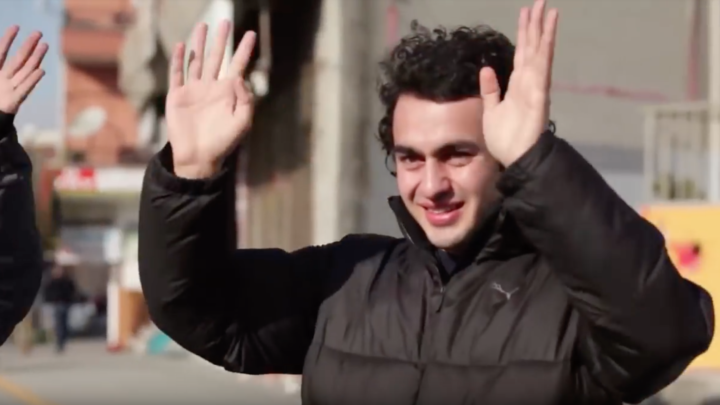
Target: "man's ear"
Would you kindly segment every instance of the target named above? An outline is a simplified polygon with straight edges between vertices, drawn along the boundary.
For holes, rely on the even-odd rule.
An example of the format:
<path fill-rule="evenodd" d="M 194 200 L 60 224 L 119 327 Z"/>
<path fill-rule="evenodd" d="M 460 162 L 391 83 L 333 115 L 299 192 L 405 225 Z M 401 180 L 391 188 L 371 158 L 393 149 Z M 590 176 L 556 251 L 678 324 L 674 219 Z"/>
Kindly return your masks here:
<path fill-rule="evenodd" d="M 391 153 L 387 153 L 386 156 L 385 161 L 385 165 L 390 174 L 394 177 L 398 176 L 397 175 L 397 172 L 395 168 L 395 164 L 393 159 L 394 157 Z"/>

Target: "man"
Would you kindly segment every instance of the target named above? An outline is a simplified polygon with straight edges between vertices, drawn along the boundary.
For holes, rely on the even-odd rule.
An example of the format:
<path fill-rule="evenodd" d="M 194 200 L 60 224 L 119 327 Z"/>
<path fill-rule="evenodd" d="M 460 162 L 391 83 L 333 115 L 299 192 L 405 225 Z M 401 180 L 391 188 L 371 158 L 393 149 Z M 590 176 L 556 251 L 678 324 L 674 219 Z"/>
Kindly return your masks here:
<path fill-rule="evenodd" d="M 18 142 L 18 138 L 13 122 L 20 106 L 44 75 L 44 71 L 39 67 L 48 49 L 47 43 L 40 43 L 41 33 L 33 32 L 20 47 L 15 55 L 8 60 L 8 53 L 19 29 L 16 25 L 8 29 L 0 40 L 0 344 L 4 343 L 13 331 L 14 327 L 29 313 L 39 289 L 43 266 L 43 257 L 39 234 L 36 227 L 33 191 L 31 181 L 32 169 L 30 159 Z"/>
<path fill-rule="evenodd" d="M 400 196 L 389 200 L 405 237 L 400 239 L 374 235 L 350 235 L 335 243 L 288 252 L 277 249 L 234 250 L 231 176 L 224 163 L 251 124 L 252 98 L 242 79 L 256 35 L 246 34 L 230 64 L 227 78 L 217 79 L 229 25 L 222 25 L 209 57 L 203 62 L 207 26 L 201 25 L 195 33 L 187 79 L 183 79 L 183 44 L 175 50 L 167 111 L 170 144 L 151 162 L 146 175 L 140 213 L 140 275 L 152 320 L 183 347 L 232 372 L 302 374 L 304 404 L 617 404 L 641 401 L 675 380 L 695 357 L 706 350 L 712 337 L 713 304 L 705 291 L 681 277 L 668 258 L 661 234 L 626 205 L 576 151 L 555 136 L 548 118 L 550 78 L 558 13 L 537 0 L 531 9 L 521 9 L 516 49 L 504 35 L 485 27 L 415 34 L 403 39 L 384 64 L 385 81 L 379 93 L 387 111 L 378 133 L 393 162 Z"/>
<path fill-rule="evenodd" d="M 64 352 L 69 335 L 69 314 L 72 304 L 78 301 L 78 291 L 76 285 L 67 268 L 61 265 L 56 265 L 51 272 L 51 277 L 45 288 L 45 300 L 52 305 L 53 315 L 53 322 L 55 337 L 56 351 L 59 355 Z"/>

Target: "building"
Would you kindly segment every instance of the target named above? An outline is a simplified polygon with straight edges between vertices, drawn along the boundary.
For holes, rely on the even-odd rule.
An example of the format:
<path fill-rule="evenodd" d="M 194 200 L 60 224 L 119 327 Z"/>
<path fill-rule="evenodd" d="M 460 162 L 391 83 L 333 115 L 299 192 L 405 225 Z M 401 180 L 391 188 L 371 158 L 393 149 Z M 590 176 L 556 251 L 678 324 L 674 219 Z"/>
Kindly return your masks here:
<path fill-rule="evenodd" d="M 134 9 L 130 0 L 65 0 L 63 9 L 62 46 L 65 93 L 64 151 L 60 169 L 54 184 L 63 208 L 58 249 L 75 258 L 75 274 L 81 288 L 90 296 L 108 301 L 108 341 L 111 346 L 121 345 L 147 320 L 137 277 L 136 243 L 138 203 L 144 165 L 152 151 L 150 145 L 139 144 L 140 122 L 136 109 L 119 89 L 119 59 L 127 27 L 133 21 Z"/>
<path fill-rule="evenodd" d="M 54 190 L 54 180 L 58 172 L 59 160 L 62 156 L 63 144 L 63 138 L 60 131 L 55 129 L 42 129 L 29 125 L 18 129 L 18 139 L 30 157 L 33 167 L 33 182 L 36 210 L 36 217 L 45 255 L 48 261 L 54 256 L 54 252 L 57 242 L 59 217 L 60 213 L 57 196 Z"/>

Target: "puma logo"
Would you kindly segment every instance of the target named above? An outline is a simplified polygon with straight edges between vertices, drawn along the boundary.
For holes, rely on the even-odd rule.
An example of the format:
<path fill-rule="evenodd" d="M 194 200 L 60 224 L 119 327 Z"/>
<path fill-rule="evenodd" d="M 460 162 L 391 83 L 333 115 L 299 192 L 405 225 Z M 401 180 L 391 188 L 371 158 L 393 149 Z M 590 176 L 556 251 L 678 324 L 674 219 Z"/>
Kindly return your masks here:
<path fill-rule="evenodd" d="M 491 288 L 503 294 L 506 298 L 509 301 L 514 293 L 517 292 L 519 288 L 516 288 L 510 291 L 508 291 L 504 290 L 502 286 L 498 283 L 491 283 Z"/>

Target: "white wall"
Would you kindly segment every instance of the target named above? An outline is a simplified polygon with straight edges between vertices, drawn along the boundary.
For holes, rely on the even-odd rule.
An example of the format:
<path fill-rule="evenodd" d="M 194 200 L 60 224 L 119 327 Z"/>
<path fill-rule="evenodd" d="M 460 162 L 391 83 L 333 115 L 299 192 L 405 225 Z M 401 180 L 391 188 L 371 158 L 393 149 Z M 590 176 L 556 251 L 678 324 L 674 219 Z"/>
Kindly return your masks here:
<path fill-rule="evenodd" d="M 226 19 L 232 22 L 234 15 L 234 5 L 232 0 L 213 0 L 208 7 L 203 15 L 198 18 L 198 22 L 205 22 L 208 26 L 208 39 L 206 43 L 206 56 L 212 48 L 213 40 L 216 34 L 217 28 L 222 20 Z M 221 72 L 221 76 L 227 67 L 232 56 L 233 51 L 232 34 L 226 46 L 226 52 Z M 192 32 L 186 42 L 189 50 L 191 45 Z M 186 51 L 186 60 L 185 66 L 187 66 L 187 59 L 190 53 Z"/>
<path fill-rule="evenodd" d="M 343 60 L 343 26 L 342 9 L 346 0 L 324 0 L 321 9 L 320 25 L 316 38 L 314 61 L 316 69 L 314 96 L 316 103 L 313 110 L 312 181 L 313 220 L 314 244 L 330 243 L 340 239 L 340 210 L 339 192 L 342 156 L 343 112 L 342 96 L 344 83 L 342 70 Z"/>

